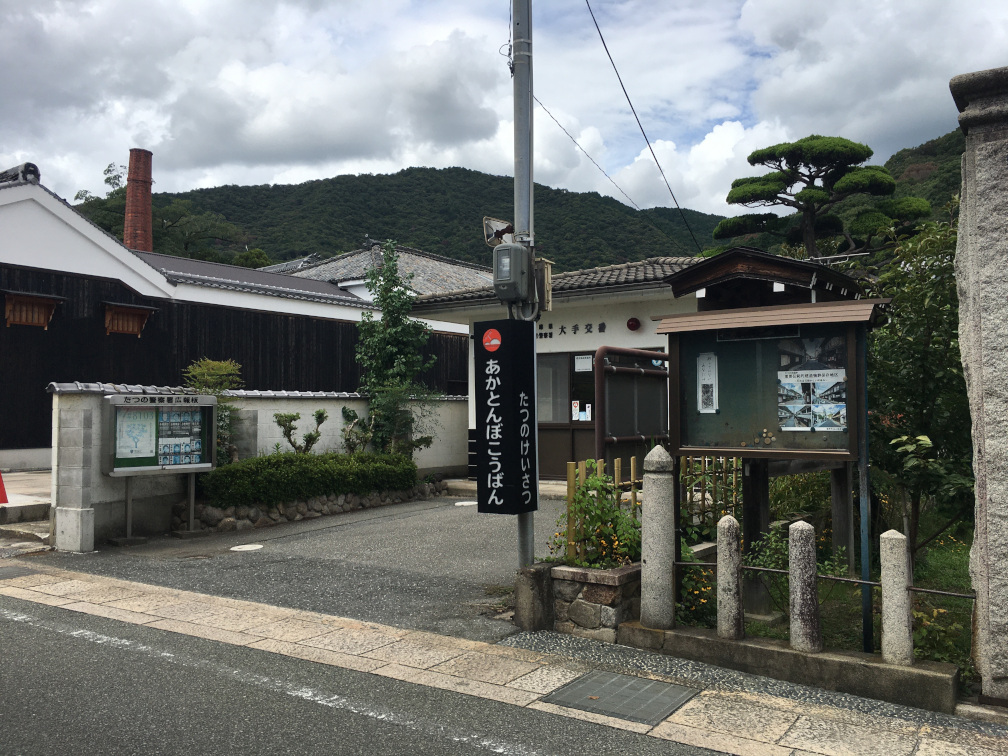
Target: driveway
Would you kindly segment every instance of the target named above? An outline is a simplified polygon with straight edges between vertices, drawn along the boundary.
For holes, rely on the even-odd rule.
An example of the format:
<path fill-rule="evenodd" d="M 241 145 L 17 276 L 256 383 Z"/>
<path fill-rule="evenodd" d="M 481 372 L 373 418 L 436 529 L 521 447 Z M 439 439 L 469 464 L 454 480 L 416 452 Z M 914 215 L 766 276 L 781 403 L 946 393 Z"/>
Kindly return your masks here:
<path fill-rule="evenodd" d="M 47 553 L 31 558 L 60 567 L 181 589 L 354 618 L 492 643 L 517 631 L 508 614 L 517 561 L 517 522 L 513 516 L 480 514 L 458 497 L 446 497 L 290 523 L 253 531 L 212 535 L 183 540 L 167 537 L 129 548 L 105 547 L 91 554 Z M 544 500 L 535 518 L 537 558 L 549 556 L 548 544 L 564 505 L 561 500 Z M 258 549 L 233 551 L 233 546 L 262 545 Z"/>

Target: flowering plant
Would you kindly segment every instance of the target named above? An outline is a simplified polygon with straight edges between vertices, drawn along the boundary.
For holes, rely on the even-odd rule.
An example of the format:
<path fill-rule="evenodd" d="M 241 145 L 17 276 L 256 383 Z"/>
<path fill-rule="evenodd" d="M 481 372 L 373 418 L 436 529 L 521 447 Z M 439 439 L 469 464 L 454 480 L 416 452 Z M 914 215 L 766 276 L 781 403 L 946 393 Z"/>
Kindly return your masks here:
<path fill-rule="evenodd" d="M 606 569 L 629 564 L 641 559 L 641 526 L 639 505 L 623 504 L 622 495 L 611 477 L 599 472 L 594 461 L 590 460 L 586 464 L 586 479 L 575 489 L 573 500 L 568 503 L 568 511 L 560 516 L 558 527 L 549 544 L 551 553 L 557 555 L 568 565 Z"/>

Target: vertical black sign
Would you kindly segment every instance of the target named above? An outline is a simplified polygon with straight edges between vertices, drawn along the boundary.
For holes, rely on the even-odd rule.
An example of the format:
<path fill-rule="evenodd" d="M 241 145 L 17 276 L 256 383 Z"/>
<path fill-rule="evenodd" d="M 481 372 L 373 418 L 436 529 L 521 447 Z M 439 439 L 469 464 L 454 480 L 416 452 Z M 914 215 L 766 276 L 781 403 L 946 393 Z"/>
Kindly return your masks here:
<path fill-rule="evenodd" d="M 486 513 L 517 514 L 535 511 L 538 507 L 538 476 L 534 325 L 531 321 L 499 320 L 474 324 L 478 511 Z"/>

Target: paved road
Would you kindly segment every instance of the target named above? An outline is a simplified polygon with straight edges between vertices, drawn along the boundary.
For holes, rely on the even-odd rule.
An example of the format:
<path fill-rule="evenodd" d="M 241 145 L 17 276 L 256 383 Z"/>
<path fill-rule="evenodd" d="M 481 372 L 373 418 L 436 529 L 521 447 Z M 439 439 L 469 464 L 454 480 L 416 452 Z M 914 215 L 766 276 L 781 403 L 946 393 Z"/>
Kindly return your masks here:
<path fill-rule="evenodd" d="M 0 596 L 0 663 L 3 669 L 0 704 L 3 727 L 0 749 L 4 754 L 327 754 L 513 754 L 517 756 L 544 754 L 709 754 L 713 752 L 571 718 L 257 650 L 170 633 Z"/>
<path fill-rule="evenodd" d="M 517 631 L 507 619 L 493 619 L 505 611 L 517 566 L 517 526 L 515 517 L 478 514 L 474 506 L 456 506 L 460 499 L 446 497 L 279 525 L 271 528 L 183 540 L 163 537 L 140 547 L 106 549 L 87 555 L 52 553 L 33 558 L 43 564 L 182 589 L 367 620 L 478 640 L 495 641 Z M 536 516 L 536 557 L 545 557 L 563 503 L 547 499 Z M 231 547 L 247 543 L 263 544 L 260 550 L 233 552 Z"/>

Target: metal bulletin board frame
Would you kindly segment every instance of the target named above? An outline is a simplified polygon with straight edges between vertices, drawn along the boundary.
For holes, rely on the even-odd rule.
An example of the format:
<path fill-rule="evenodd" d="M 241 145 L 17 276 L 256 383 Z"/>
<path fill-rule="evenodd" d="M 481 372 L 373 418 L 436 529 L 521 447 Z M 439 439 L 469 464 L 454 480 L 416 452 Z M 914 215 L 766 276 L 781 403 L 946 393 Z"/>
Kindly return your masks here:
<path fill-rule="evenodd" d="M 755 458 L 857 461 L 858 439 L 863 418 L 865 368 L 859 343 L 866 337 L 863 325 L 877 317 L 878 299 L 717 311 L 663 318 L 658 330 L 669 338 L 670 452 L 674 455 L 711 455 Z"/>
<path fill-rule="evenodd" d="M 104 397 L 102 467 L 104 473 L 112 477 L 205 472 L 216 467 L 216 422 L 217 400 L 215 396 L 176 394 L 160 395 L 117 394 Z"/>

